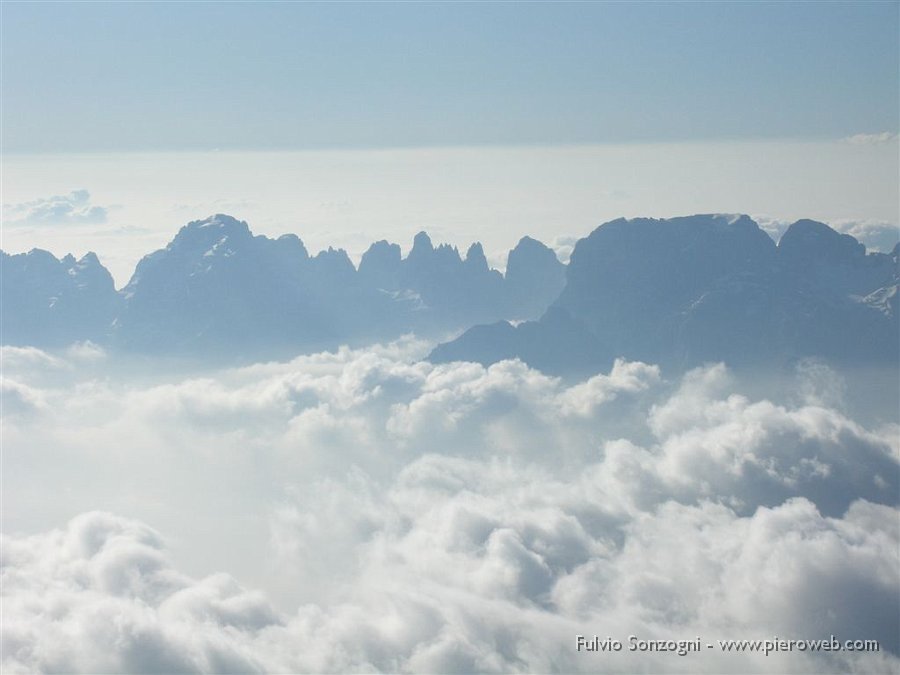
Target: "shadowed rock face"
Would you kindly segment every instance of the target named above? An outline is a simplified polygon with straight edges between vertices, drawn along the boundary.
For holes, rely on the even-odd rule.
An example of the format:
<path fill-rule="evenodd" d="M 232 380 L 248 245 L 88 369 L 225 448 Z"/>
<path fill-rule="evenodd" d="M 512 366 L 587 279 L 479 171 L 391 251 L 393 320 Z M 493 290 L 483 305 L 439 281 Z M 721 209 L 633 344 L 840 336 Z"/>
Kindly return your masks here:
<path fill-rule="evenodd" d="M 57 347 L 85 340 L 101 343 L 107 341 L 111 335 L 113 322 L 121 306 L 121 299 L 115 290 L 112 277 L 99 261 L 94 253 L 88 253 L 79 260 L 69 255 L 60 260 L 48 252 L 35 249 L 26 254 L 10 255 L 0 251 L 0 287 L 2 291 L 2 339 L 5 344 L 27 344 Z"/>
<path fill-rule="evenodd" d="M 444 244 L 435 248 L 427 234 L 421 232 L 415 236 L 413 247 L 408 257 L 401 262 L 398 272 L 399 285 L 393 291 L 408 289 L 415 291 L 425 306 L 437 316 L 437 322 L 447 328 L 465 322 L 467 317 L 481 316 L 485 320 L 495 319 L 505 314 L 502 295 L 503 279 L 499 272 L 489 269 L 480 246 L 470 248 L 468 257 L 463 261 L 456 248 Z"/>
<path fill-rule="evenodd" d="M 434 246 L 426 233 L 420 231 L 407 258 L 402 258 L 399 246 L 383 241 L 372 244 L 360 262 L 359 273 L 366 284 L 394 294 L 414 293 L 423 314 L 430 315 L 433 326 L 451 330 L 479 321 L 490 321 L 498 318 L 523 319 L 538 317 L 560 293 L 564 284 L 564 265 L 558 261 L 553 251 L 535 240 L 525 237 L 509 255 L 506 277 L 490 268 L 480 242 L 472 244 L 463 259 L 455 248 L 447 245 Z"/>
<path fill-rule="evenodd" d="M 399 278 L 402 259 L 400 246 L 382 240 L 372 244 L 362 257 L 359 267 L 359 273 L 366 283 L 376 288 L 388 290 L 399 290 L 400 282 Z"/>
<path fill-rule="evenodd" d="M 581 320 L 610 353 L 632 352 L 646 354 L 660 354 L 676 341 L 687 310 L 724 279 L 739 277 L 751 278 L 769 275 L 776 253 L 775 243 L 746 216 L 735 219 L 723 216 L 695 216 L 668 220 L 639 219 L 614 221 L 599 228 L 578 244 L 573 252 L 566 287 L 556 304 L 572 316 Z"/>
<path fill-rule="evenodd" d="M 866 295 L 885 285 L 885 281 L 898 275 L 896 248 L 892 254 L 867 254 L 864 246 L 851 236 L 834 231 L 825 224 L 809 220 L 801 220 L 791 225 L 779 242 L 778 251 L 782 271 L 794 283 L 810 290 L 821 290 L 852 295 Z"/>
<path fill-rule="evenodd" d="M 309 273 L 315 267 L 326 279 L 342 262 L 327 255 L 313 262 L 300 241 L 294 237 L 284 237 L 274 241 L 252 235 L 247 224 L 226 216 L 218 215 L 204 221 L 196 221 L 184 226 L 166 248 L 149 255 L 140 261 L 133 277 L 123 291 L 126 302 L 118 322 L 117 342 L 127 348 L 140 351 L 180 353 L 194 349 L 213 350 L 256 350 L 262 347 L 276 348 L 294 342 L 323 343 L 329 335 L 330 325 L 327 315 L 306 290 Z"/>
<path fill-rule="evenodd" d="M 68 257 L 61 261 L 40 250 L 26 256 L 3 256 L 4 302 L 12 315 L 4 339 L 11 343 L 55 346 L 87 338 L 121 349 L 143 353 L 247 359 L 279 357 L 306 351 L 394 338 L 411 330 L 424 335 L 441 335 L 488 320 L 537 318 L 560 292 L 563 267 L 549 249 L 531 239 L 523 261 L 519 246 L 513 257 L 514 279 L 510 284 L 498 271 L 490 269 L 480 243 L 471 245 L 464 259 L 449 245 L 434 246 L 426 233 L 417 234 L 412 250 L 404 260 L 398 245 L 382 241 L 371 245 L 357 270 L 345 251 L 330 248 L 311 257 L 299 238 L 291 234 L 274 239 L 253 235 L 246 223 L 221 214 L 185 225 L 165 248 L 147 255 L 139 263 L 129 284 L 117 294 L 110 276 L 91 253 L 78 263 Z"/>
<path fill-rule="evenodd" d="M 565 286 L 566 280 L 566 266 L 559 262 L 554 252 L 540 242 L 527 236 L 522 238 L 514 249 L 509 253 L 506 272 L 507 291 L 511 308 L 515 308 L 518 316 L 523 318 L 537 316 L 557 298 Z"/>
<path fill-rule="evenodd" d="M 683 369 L 714 360 L 738 365 L 783 364 L 802 357 L 819 356 L 840 364 L 898 363 L 897 285 L 899 277 L 897 252 L 868 254 L 856 240 L 815 221 L 799 221 L 789 228 L 778 247 L 749 217 L 705 215 L 665 220 L 643 219 L 611 221 L 577 243 L 568 267 L 566 287 L 541 320 L 516 326 L 479 327 L 435 349 L 430 358 L 435 361 L 472 360 L 490 364 L 496 354 L 518 358 L 550 372 L 580 373 L 608 367 L 617 356 Z"/>

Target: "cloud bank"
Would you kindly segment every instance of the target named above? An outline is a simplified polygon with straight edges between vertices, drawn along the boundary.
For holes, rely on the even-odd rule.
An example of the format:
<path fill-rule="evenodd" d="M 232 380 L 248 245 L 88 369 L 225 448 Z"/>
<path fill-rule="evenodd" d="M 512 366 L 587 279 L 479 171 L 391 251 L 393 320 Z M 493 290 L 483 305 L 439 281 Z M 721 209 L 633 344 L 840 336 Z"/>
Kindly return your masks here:
<path fill-rule="evenodd" d="M 16 529 L 33 533 L 6 535 L 2 548 L 4 672 L 71 670 L 98 672 L 310 672 L 361 670 L 433 672 L 587 671 L 750 672 L 892 672 L 900 665 L 898 488 L 899 426 L 894 418 L 863 424 L 849 416 L 840 376 L 816 364 L 806 364 L 780 395 L 761 396 L 721 365 L 706 366 L 670 383 L 654 365 L 620 361 L 610 371 L 576 384 L 546 376 L 519 363 L 433 365 L 418 360 L 429 346 L 410 340 L 385 346 L 304 356 L 290 362 L 187 375 L 116 362 L 97 352 L 4 351 L 4 468 L 19 478 L 4 499 Z M 718 648 L 688 655 L 624 651 L 612 654 L 576 653 L 575 635 L 651 639 L 827 638 L 880 640 L 881 653 L 722 653 Z M 57 526 L 26 524 L 43 510 Z M 54 507 L 27 496 L 54 492 Z"/>
<path fill-rule="evenodd" d="M 83 188 L 64 195 L 59 195 L 13 204 L 4 204 L 4 220 L 10 225 L 72 225 L 101 224 L 107 222 L 108 208 L 91 204 L 90 193 Z"/>

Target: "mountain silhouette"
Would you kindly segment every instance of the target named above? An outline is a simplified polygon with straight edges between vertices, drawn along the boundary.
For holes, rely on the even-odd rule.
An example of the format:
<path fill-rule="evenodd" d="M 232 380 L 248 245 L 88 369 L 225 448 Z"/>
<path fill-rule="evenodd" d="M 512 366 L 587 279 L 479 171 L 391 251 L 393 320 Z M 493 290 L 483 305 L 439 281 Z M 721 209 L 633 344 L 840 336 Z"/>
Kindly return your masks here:
<path fill-rule="evenodd" d="M 426 233 L 418 233 L 408 256 L 403 259 L 399 246 L 382 240 L 371 245 L 357 269 L 344 250 L 329 248 L 312 257 L 296 235 L 285 235 L 275 239 L 253 235 L 246 222 L 221 214 L 183 226 L 167 246 L 142 258 L 128 284 L 117 294 L 110 276 L 92 253 L 78 264 L 68 258 L 60 261 L 45 251 L 3 258 L 4 303 L 6 310 L 4 337 L 5 343 L 56 346 L 87 339 L 129 352 L 211 358 L 274 358 L 346 344 L 364 344 L 412 332 L 436 338 L 487 320 L 537 318 L 562 289 L 564 267 L 550 249 L 533 240 L 523 240 L 511 255 L 515 272 L 510 282 L 489 266 L 480 243 L 472 244 L 464 259 L 449 245 L 434 246 Z"/>
<path fill-rule="evenodd" d="M 110 275 L 94 254 L 58 259 L 45 251 L 0 256 L 3 290 L 3 343 L 56 348 L 87 339 L 120 352 L 245 361 L 281 357 L 348 344 L 363 345 L 412 333 L 433 339 L 455 333 L 460 337 L 436 346 L 429 358 L 436 362 L 467 360 L 486 364 L 513 357 L 552 374 L 583 374 L 607 368 L 619 357 L 652 362 L 676 371 L 716 360 L 739 366 L 788 364 L 806 357 L 820 357 L 838 364 L 898 364 L 898 320 L 899 246 L 890 254 L 870 253 L 855 239 L 816 221 L 800 220 L 789 227 L 777 245 L 749 216 L 703 215 L 665 219 L 620 219 L 608 222 L 577 243 L 567 267 L 544 244 L 525 236 L 509 254 L 505 276 L 489 266 L 481 244 L 471 244 L 464 257 L 450 244 L 435 245 L 424 231 L 417 234 L 406 258 L 397 243 L 373 242 L 356 268 L 345 251 L 330 248 L 311 256 L 298 236 L 255 237 L 246 223 L 222 214 L 186 224 L 166 247 L 143 257 L 126 287 L 117 292 Z"/>
<path fill-rule="evenodd" d="M 35 345 L 49 347 L 62 347 L 77 341 L 89 340 L 99 343 L 110 341 L 112 324 L 122 305 L 122 297 L 115 291 L 113 278 L 91 251 L 78 260 L 69 254 L 60 260 L 46 251 L 34 249 L 27 253 L 12 255 L 0 251 L 0 287 L 2 294 L 0 305 L 0 338 L 4 344 Z"/>
<path fill-rule="evenodd" d="M 514 326 L 504 322 L 473 327 L 454 341 L 437 346 L 429 357 L 433 361 L 471 360 L 486 364 L 513 356 L 550 373 L 575 374 L 608 368 L 617 357 L 656 363 L 679 371 L 714 360 L 739 365 L 790 363 L 805 357 L 820 357 L 840 364 L 897 363 L 900 344 L 896 293 L 900 279 L 897 247 L 891 254 L 869 253 L 852 237 L 838 233 L 822 223 L 802 219 L 789 227 L 778 245 L 747 216 L 699 215 L 672 219 L 620 219 L 603 224 L 576 245 L 568 265 L 566 287 L 539 320 Z"/>

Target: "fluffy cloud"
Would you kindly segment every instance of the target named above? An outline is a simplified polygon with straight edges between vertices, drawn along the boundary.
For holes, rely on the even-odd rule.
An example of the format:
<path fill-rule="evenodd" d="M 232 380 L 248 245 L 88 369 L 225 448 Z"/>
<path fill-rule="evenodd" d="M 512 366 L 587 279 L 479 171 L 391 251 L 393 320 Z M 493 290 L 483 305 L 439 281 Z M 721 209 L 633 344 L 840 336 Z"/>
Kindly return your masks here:
<path fill-rule="evenodd" d="M 5 222 L 11 225 L 23 224 L 42 225 L 91 224 L 101 224 L 107 221 L 108 208 L 90 204 L 90 195 L 87 190 L 82 189 L 73 191 L 66 195 L 58 195 L 15 204 L 3 204 Z"/>
<path fill-rule="evenodd" d="M 219 574 L 196 582 L 175 570 L 165 554 L 159 535 L 143 524 L 96 511 L 74 518 L 64 530 L 23 538 L 4 538 L 2 575 L 4 590 L 3 624 L 4 672 L 56 671 L 61 672 L 258 672 L 255 662 L 241 654 L 240 633 L 277 621 L 277 615 L 260 594 L 245 592 L 229 577 Z"/>
<path fill-rule="evenodd" d="M 617 362 L 611 371 L 577 384 L 546 376 L 519 363 L 431 365 L 418 360 L 429 346 L 411 340 L 363 350 L 343 350 L 220 372 L 186 374 L 74 352 L 49 355 L 33 350 L 6 351 L 4 400 L 31 404 L 4 419 L 4 464 L 18 479 L 4 490 L 7 523 L 38 534 L 6 537 L 2 548 L 4 670 L 272 672 L 373 670 L 447 672 L 500 671 L 896 671 L 900 625 L 895 600 L 900 589 L 897 493 L 900 427 L 894 417 L 861 423 L 846 412 L 853 390 L 822 364 L 805 364 L 796 377 L 761 396 L 722 366 L 705 367 L 671 383 L 651 364 Z M 627 638 L 659 639 L 828 638 L 879 640 L 879 654 L 727 654 L 715 649 L 685 656 L 627 651 Z M 578 634 L 626 641 L 620 654 L 578 654 L 573 645 Z M 137 521 L 91 510 L 57 530 L 45 526 L 98 506 L 155 524 L 168 538 Z"/>
<path fill-rule="evenodd" d="M 897 510 L 859 500 L 839 519 L 824 518 L 808 500 L 797 499 L 743 518 L 721 505 L 684 506 L 670 502 L 621 522 L 605 519 L 605 503 L 590 478 L 552 482 L 527 469 L 468 460 L 428 457 L 415 461 L 373 504 L 359 498 L 350 485 L 300 519 L 297 511 L 279 514 L 275 534 L 285 540 L 307 541 L 318 518 L 359 521 L 362 508 L 377 509 L 363 518 L 371 524 L 352 535 L 354 570 L 331 602 L 302 604 L 294 613 L 279 612 L 258 592 L 249 591 L 223 573 L 194 580 L 173 567 L 156 533 L 139 523 L 95 511 L 73 519 L 64 530 L 3 541 L 4 671 L 157 672 L 289 672 L 371 670 L 438 672 L 589 671 L 631 672 L 641 669 L 681 672 L 716 671 L 892 672 L 898 664 L 896 598 L 900 585 L 896 563 Z M 884 652 L 870 654 L 734 654 L 713 650 L 685 656 L 624 651 L 614 654 L 576 653 L 573 642 L 578 634 L 647 639 L 702 639 L 704 644 L 732 638 L 803 638 L 880 639 Z M 292 551 L 299 559 L 328 555 L 314 547 Z"/>

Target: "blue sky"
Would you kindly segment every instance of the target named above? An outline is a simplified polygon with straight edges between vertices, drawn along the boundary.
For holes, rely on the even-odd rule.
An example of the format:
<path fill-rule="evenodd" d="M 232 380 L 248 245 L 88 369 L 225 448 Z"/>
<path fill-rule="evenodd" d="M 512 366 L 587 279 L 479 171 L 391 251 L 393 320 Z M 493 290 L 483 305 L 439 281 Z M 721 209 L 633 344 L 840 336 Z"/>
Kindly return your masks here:
<path fill-rule="evenodd" d="M 272 236 L 293 231 L 315 252 L 330 245 L 345 247 L 356 260 L 372 241 L 386 237 L 407 247 L 419 229 L 462 248 L 479 239 L 495 265 L 525 233 L 556 245 L 560 254 L 602 222 L 620 217 L 746 212 L 777 233 L 797 218 L 816 218 L 857 236 L 869 246 L 891 250 L 900 220 L 898 3 L 99 3 L 1 3 L 2 10 L 2 120 L 0 248 L 14 253 L 39 246 L 60 255 L 95 250 L 124 285 L 141 255 L 165 245 L 182 224 L 222 211 L 248 221 L 255 232 Z"/>
<path fill-rule="evenodd" d="M 165 150 L 349 148 L 445 145 L 683 141 L 767 138 L 839 138 L 855 134 L 898 131 L 898 3 L 612 3 L 532 4 L 58 3 L 2 3 L 3 149 L 6 153 Z"/>

